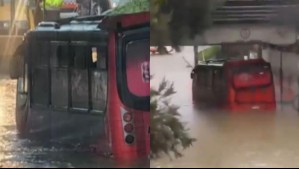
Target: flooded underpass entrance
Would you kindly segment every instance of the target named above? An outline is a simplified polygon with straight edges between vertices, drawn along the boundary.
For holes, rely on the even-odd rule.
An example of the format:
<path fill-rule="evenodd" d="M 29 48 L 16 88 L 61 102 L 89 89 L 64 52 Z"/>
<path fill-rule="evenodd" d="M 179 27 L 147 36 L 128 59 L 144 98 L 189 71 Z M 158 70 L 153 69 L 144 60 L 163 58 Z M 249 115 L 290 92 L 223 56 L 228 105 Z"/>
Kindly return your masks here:
<path fill-rule="evenodd" d="M 171 82 L 174 82 L 174 87 L 177 92 L 171 100 L 172 103 L 181 106 L 179 110 L 182 122 L 187 122 L 187 126 L 191 129 L 191 135 L 197 139 L 192 148 L 183 151 L 183 157 L 172 161 L 167 157 L 163 157 L 159 159 L 151 161 L 151 167 L 292 167 L 299 166 L 298 160 L 299 154 L 298 148 L 299 148 L 298 140 L 299 136 L 299 123 L 298 121 L 299 115 L 295 109 L 290 105 L 285 103 L 282 108 L 278 100 L 276 111 L 271 113 L 267 112 L 249 112 L 245 113 L 225 111 L 196 109 L 192 101 L 192 82 L 190 75 L 194 61 L 194 53 L 193 47 L 184 47 L 181 53 L 176 53 L 169 55 L 159 55 L 151 56 L 151 72 L 153 76 L 151 83 L 151 87 L 157 87 L 164 77 Z M 199 52 L 207 48 L 199 46 Z"/>

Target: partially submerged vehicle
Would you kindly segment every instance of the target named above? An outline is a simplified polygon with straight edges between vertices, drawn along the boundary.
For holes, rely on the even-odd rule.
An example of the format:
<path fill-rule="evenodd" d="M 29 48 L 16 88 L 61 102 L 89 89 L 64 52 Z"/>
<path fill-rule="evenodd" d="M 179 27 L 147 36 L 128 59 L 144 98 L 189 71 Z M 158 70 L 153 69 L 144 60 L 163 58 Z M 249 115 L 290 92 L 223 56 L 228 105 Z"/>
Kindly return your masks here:
<path fill-rule="evenodd" d="M 41 22 L 37 28 L 27 34 L 24 41 L 15 54 L 11 71 L 12 77 L 17 78 L 16 124 L 19 134 L 26 137 L 30 137 L 40 133 L 48 139 L 59 138 L 77 142 L 81 144 L 94 145 L 99 148 L 106 148 L 117 159 L 132 159 L 148 157 L 150 150 L 150 88 L 149 57 L 148 51 L 150 32 L 150 16 L 148 12 L 113 16 L 98 16 L 74 19 L 62 24 L 58 22 Z"/>
<path fill-rule="evenodd" d="M 218 60 L 203 62 L 200 64 L 196 65 L 191 74 L 191 78 L 193 79 L 192 88 L 192 94 L 194 102 L 199 105 L 204 104 L 214 108 L 224 109 L 236 111 L 261 110 L 276 110 L 276 103 L 274 86 L 272 74 L 271 65 L 262 59 L 251 59 L 249 60 Z"/>

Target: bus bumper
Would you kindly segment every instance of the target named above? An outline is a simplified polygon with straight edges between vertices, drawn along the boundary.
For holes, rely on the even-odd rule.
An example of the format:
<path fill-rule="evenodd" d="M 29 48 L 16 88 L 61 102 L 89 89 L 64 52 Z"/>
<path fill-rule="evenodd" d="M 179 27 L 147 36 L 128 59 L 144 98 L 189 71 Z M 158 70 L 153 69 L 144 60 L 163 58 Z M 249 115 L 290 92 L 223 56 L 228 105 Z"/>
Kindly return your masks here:
<path fill-rule="evenodd" d="M 226 108 L 230 111 L 235 112 L 237 112 L 252 111 L 269 112 L 274 112 L 276 109 L 276 103 L 270 103 L 266 104 L 238 104 L 232 105 Z"/>

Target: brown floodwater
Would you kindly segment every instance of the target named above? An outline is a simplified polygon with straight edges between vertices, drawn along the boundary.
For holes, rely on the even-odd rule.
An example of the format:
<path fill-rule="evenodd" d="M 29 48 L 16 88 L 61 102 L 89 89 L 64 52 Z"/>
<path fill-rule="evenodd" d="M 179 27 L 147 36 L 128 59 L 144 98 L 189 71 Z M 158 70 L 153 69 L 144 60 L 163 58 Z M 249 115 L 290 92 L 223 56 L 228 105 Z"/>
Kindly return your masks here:
<path fill-rule="evenodd" d="M 15 108 L 16 86 L 16 81 L 10 80 L 4 77 L 0 77 L 0 167 L 7 167 L 12 168 L 17 167 L 34 168 L 38 167 L 47 168 L 61 168 L 59 167 L 68 168 L 79 168 L 86 167 L 90 168 L 123 167 L 149 167 L 149 163 L 147 159 L 135 161 L 131 163 L 123 162 L 119 162 L 109 159 L 100 157 L 88 150 L 66 145 L 43 143 L 19 138 L 17 135 L 15 123 Z"/>

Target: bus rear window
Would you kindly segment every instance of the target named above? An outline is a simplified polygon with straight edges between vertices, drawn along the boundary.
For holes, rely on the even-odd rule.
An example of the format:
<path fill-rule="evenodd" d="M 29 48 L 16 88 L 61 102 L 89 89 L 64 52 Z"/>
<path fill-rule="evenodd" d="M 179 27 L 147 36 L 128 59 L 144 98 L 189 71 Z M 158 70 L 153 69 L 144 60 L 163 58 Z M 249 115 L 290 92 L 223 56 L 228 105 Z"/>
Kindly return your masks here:
<path fill-rule="evenodd" d="M 272 76 L 270 68 L 266 65 L 253 65 L 251 66 L 247 66 L 237 71 L 233 74 L 233 81 L 234 87 L 238 89 L 241 88 L 261 87 L 264 86 L 271 85 L 272 81 Z"/>
<path fill-rule="evenodd" d="M 133 41 L 127 44 L 126 68 L 127 80 L 127 85 L 130 92 L 134 95 L 138 97 L 145 97 L 149 96 L 150 87 L 150 83 L 149 56 L 148 47 L 149 49 L 149 40 L 139 40 L 137 41 Z"/>

